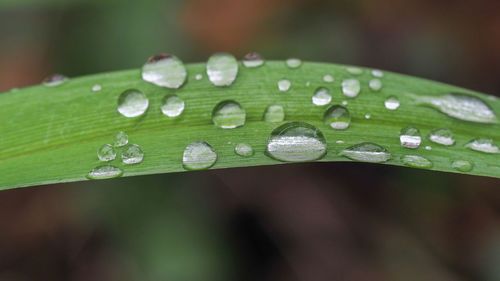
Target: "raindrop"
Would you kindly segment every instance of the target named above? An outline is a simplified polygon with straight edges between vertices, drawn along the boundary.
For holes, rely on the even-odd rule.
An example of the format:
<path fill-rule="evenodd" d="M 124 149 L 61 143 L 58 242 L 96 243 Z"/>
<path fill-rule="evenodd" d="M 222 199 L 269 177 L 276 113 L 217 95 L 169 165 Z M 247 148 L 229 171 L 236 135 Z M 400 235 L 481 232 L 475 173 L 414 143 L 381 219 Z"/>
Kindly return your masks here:
<path fill-rule="evenodd" d="M 122 157 L 122 162 L 126 164 L 132 164 L 141 163 L 143 159 L 144 155 L 144 153 L 142 149 L 139 145 L 135 144 L 129 144 L 124 147 L 122 152 L 121 159 Z"/>
<path fill-rule="evenodd" d="M 116 157 L 117 152 L 116 151 L 114 147 L 110 144 L 104 144 L 98 149 L 97 154 L 100 161 L 105 161 L 105 162 L 114 160 Z"/>
<path fill-rule="evenodd" d="M 465 145 L 465 147 L 470 149 L 476 151 L 487 153 L 498 153 L 500 152 L 498 146 L 494 144 L 492 139 L 480 138 L 478 138 L 471 141 Z"/>
<path fill-rule="evenodd" d="M 346 157 L 352 160 L 362 161 L 365 162 L 380 163 L 388 161 L 391 157 L 391 154 L 383 147 L 377 144 L 368 142 L 357 144 L 341 151 L 339 155 Z"/>
<path fill-rule="evenodd" d="M 447 146 L 452 146 L 455 142 L 454 136 L 450 129 L 443 128 L 439 128 L 434 130 L 429 134 L 429 139 L 433 142 L 439 144 Z"/>
<path fill-rule="evenodd" d="M 369 86 L 371 90 L 375 91 L 379 91 L 382 87 L 382 81 L 379 79 L 371 79 L 369 82 Z"/>
<path fill-rule="evenodd" d="M 196 74 L 195 77 L 196 80 L 201 80 L 203 77 L 203 75 L 201 74 Z"/>
<path fill-rule="evenodd" d="M 207 64 L 206 69 L 208 77 L 212 84 L 216 86 L 230 86 L 234 81 L 238 73 L 238 64 L 236 58 L 230 54 L 226 53 L 216 53 L 209 58 Z"/>
<path fill-rule="evenodd" d="M 402 146 L 408 148 L 414 149 L 418 148 L 421 143 L 421 135 L 419 129 L 413 126 L 408 126 L 404 128 L 403 128 L 400 133 L 400 141 Z"/>
<path fill-rule="evenodd" d="M 264 60 L 262 56 L 258 53 L 252 52 L 253 53 L 249 53 L 243 57 L 243 65 L 248 68 L 251 68 L 258 67 L 264 64 Z"/>
<path fill-rule="evenodd" d="M 236 145 L 235 150 L 234 150 L 237 155 L 244 157 L 248 157 L 253 156 L 254 152 L 253 148 L 248 144 L 246 143 L 240 143 Z"/>
<path fill-rule="evenodd" d="M 285 79 L 282 79 L 278 81 L 278 89 L 281 91 L 285 92 L 289 90 L 291 86 L 291 82 L 289 80 Z"/>
<path fill-rule="evenodd" d="M 101 91 L 102 87 L 101 85 L 97 84 L 92 87 L 92 91 L 95 92 Z"/>
<path fill-rule="evenodd" d="M 426 146 L 425 149 L 429 151 L 433 149 L 432 148 L 431 146 Z"/>
<path fill-rule="evenodd" d="M 472 170 L 473 166 L 474 165 L 470 162 L 466 160 L 456 160 L 452 162 L 452 168 L 458 171 L 463 172 L 468 172 Z"/>
<path fill-rule="evenodd" d="M 264 120 L 268 122 L 281 122 L 284 120 L 285 116 L 285 114 L 283 106 L 279 105 L 271 105 L 269 106 L 268 106 L 264 114 Z"/>
<path fill-rule="evenodd" d="M 305 85 L 307 86 L 305 87 L 309 87 L 311 85 L 310 81 L 307 81 Z"/>
<path fill-rule="evenodd" d="M 319 87 L 315 92 L 313 96 L 312 97 L 312 101 L 314 105 L 321 106 L 326 105 L 331 102 L 332 98 L 328 89 L 324 87 Z"/>
<path fill-rule="evenodd" d="M 169 117 L 176 117 L 182 114 L 183 111 L 185 106 L 184 102 L 181 98 L 176 95 L 166 95 L 163 99 L 162 101 L 161 110 L 163 114 Z"/>
<path fill-rule="evenodd" d="M 371 72 L 372 76 L 379 78 L 380 78 L 384 76 L 384 73 L 380 70 L 372 70 Z"/>
<path fill-rule="evenodd" d="M 371 114 L 367 113 L 366 115 L 365 113 L 365 119 L 370 119 L 371 118 Z"/>
<path fill-rule="evenodd" d="M 186 147 L 183 154 L 183 167 L 187 170 L 198 170 L 207 169 L 213 166 L 217 159 L 217 153 L 208 143 L 204 142 L 193 142 Z"/>
<path fill-rule="evenodd" d="M 111 165 L 103 165 L 97 167 L 93 169 L 88 173 L 87 178 L 92 179 L 106 179 L 119 177 L 123 175 L 123 171 L 119 168 Z"/>
<path fill-rule="evenodd" d="M 348 128 L 350 124 L 351 118 L 350 114 L 347 108 L 344 107 L 340 105 L 331 105 L 325 112 L 323 118 L 324 123 L 328 126 L 334 129 L 339 130 L 344 130 Z"/>
<path fill-rule="evenodd" d="M 268 140 L 266 153 L 271 157 L 279 161 L 292 162 L 296 162 L 311 161 L 321 159 L 326 154 L 327 150 L 325 137 L 319 129 L 312 125 L 304 122 L 289 122 L 280 126 L 273 130 Z"/>
<path fill-rule="evenodd" d="M 128 89 L 121 94 L 118 99 L 118 110 L 123 116 L 128 117 L 136 117 L 144 114 L 147 109 L 149 105 L 149 101 L 145 94 L 140 91 L 136 89 Z"/>
<path fill-rule="evenodd" d="M 391 110 L 396 110 L 400 105 L 399 99 L 398 98 L 394 96 L 390 96 L 385 100 L 384 104 L 386 108 L 386 109 Z"/>
<path fill-rule="evenodd" d="M 403 164 L 410 167 L 419 168 L 431 168 L 433 165 L 431 161 L 424 157 L 415 155 L 405 155 L 402 159 Z"/>
<path fill-rule="evenodd" d="M 231 129 L 245 125 L 246 114 L 245 109 L 238 103 L 234 101 L 230 100 L 226 100 L 221 102 L 215 106 L 212 112 L 212 120 L 215 125 L 221 128 L 226 129 Z"/>
<path fill-rule="evenodd" d="M 121 131 L 114 135 L 114 146 L 119 147 L 121 147 L 127 144 L 128 142 L 128 136 L 125 132 Z"/>
<path fill-rule="evenodd" d="M 334 77 L 332 75 L 328 74 L 327 74 L 323 76 L 323 81 L 327 83 L 330 83 L 334 81 Z"/>
<path fill-rule="evenodd" d="M 337 140 L 336 143 L 338 144 L 342 144 L 345 142 L 342 140 Z"/>
<path fill-rule="evenodd" d="M 187 72 L 183 62 L 174 55 L 166 54 L 161 54 L 149 58 L 147 62 L 143 65 L 142 70 L 142 78 L 146 81 L 162 87 L 166 87 L 174 89 L 180 88 L 185 82 L 187 77 Z"/>
<path fill-rule="evenodd" d="M 343 102 L 342 100 L 342 105 L 346 106 L 348 103 L 347 99 L 346 101 L 345 99 Z"/>
<path fill-rule="evenodd" d="M 359 75 L 363 73 L 363 69 L 356 67 L 347 67 L 346 70 L 351 74 L 355 75 Z"/>
<path fill-rule="evenodd" d="M 69 79 L 65 76 L 61 74 L 54 74 L 53 75 L 46 77 L 42 82 L 45 86 L 54 87 L 52 86 L 57 86 L 63 83 Z"/>
<path fill-rule="evenodd" d="M 286 60 L 286 65 L 290 68 L 295 69 L 301 66 L 302 65 L 302 61 L 300 59 L 296 58 L 290 58 Z"/>
<path fill-rule="evenodd" d="M 361 89 L 359 80 L 355 79 L 344 79 L 342 83 L 342 90 L 344 95 L 351 98 L 355 98 L 359 94 Z"/>

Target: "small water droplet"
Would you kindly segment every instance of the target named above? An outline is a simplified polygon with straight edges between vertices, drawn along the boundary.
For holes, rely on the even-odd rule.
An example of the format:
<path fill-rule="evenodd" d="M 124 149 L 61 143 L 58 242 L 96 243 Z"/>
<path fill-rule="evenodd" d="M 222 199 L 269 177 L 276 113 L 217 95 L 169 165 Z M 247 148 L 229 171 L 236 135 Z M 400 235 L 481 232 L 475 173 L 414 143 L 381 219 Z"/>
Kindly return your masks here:
<path fill-rule="evenodd" d="M 279 105 L 271 105 L 269 106 L 268 106 L 264 114 L 264 120 L 268 122 L 281 122 L 284 120 L 285 116 L 285 114 L 283 106 Z"/>
<path fill-rule="evenodd" d="M 163 114 L 169 117 L 176 117 L 180 115 L 181 115 L 184 110 L 185 105 L 183 100 L 179 97 L 176 95 L 171 94 L 165 96 L 162 101 L 161 110 Z"/>
<path fill-rule="evenodd" d="M 343 100 L 345 101 L 342 101 L 342 105 L 344 105 L 344 106 L 348 105 L 348 101 L 347 100 Z"/>
<path fill-rule="evenodd" d="M 101 91 L 102 87 L 101 85 L 97 84 L 92 87 L 92 91 L 95 92 Z"/>
<path fill-rule="evenodd" d="M 330 83 L 334 81 L 334 77 L 332 75 L 328 74 L 327 74 L 323 76 L 323 81 L 327 83 Z"/>
<path fill-rule="evenodd" d="M 450 129 L 443 128 L 439 128 L 434 130 L 429 134 L 429 139 L 433 142 L 439 144 L 447 146 L 452 146 L 455 142 L 454 136 Z"/>
<path fill-rule="evenodd" d="M 221 102 L 215 106 L 212 112 L 212 120 L 215 125 L 221 128 L 226 129 L 231 129 L 245 125 L 246 113 L 244 108 L 238 103 L 234 101 L 230 100 L 226 100 Z"/>
<path fill-rule="evenodd" d="M 244 157 L 248 157 L 253 156 L 254 152 L 253 148 L 248 144 L 246 143 L 238 143 L 235 148 L 235 153 L 240 156 Z"/>
<path fill-rule="evenodd" d="M 243 65 L 248 68 L 251 68 L 258 67 L 264 64 L 264 60 L 262 56 L 258 53 L 255 52 L 249 53 L 243 57 Z"/>
<path fill-rule="evenodd" d="M 371 79 L 369 82 L 369 86 L 371 90 L 375 91 L 379 91 L 382 87 L 382 81 L 379 79 Z"/>
<path fill-rule="evenodd" d="M 296 162 L 311 161 L 321 159 L 326 154 L 327 150 L 326 141 L 321 131 L 313 125 L 303 122 L 289 122 L 280 126 L 273 130 L 268 140 L 266 153 L 271 157 L 279 161 Z"/>
<path fill-rule="evenodd" d="M 286 65 L 290 68 L 295 69 L 301 66 L 302 65 L 302 61 L 300 59 L 296 58 L 290 58 L 286 60 Z"/>
<path fill-rule="evenodd" d="M 53 87 L 61 84 L 68 80 L 69 79 L 65 76 L 61 74 L 54 74 L 45 78 L 42 82 L 45 86 Z"/>
<path fill-rule="evenodd" d="M 398 98 L 394 96 L 390 96 L 385 100 L 384 104 L 386 108 L 386 109 L 391 110 L 395 110 L 399 108 L 400 104 L 400 102 Z"/>
<path fill-rule="evenodd" d="M 183 154 L 183 167 L 187 170 L 198 170 L 207 169 L 213 166 L 217 159 L 217 154 L 215 150 L 208 143 L 204 142 L 193 142 L 186 147 Z"/>
<path fill-rule="evenodd" d="M 201 74 L 196 74 L 195 77 L 196 80 L 201 80 L 203 77 L 203 75 Z"/>
<path fill-rule="evenodd" d="M 344 130 L 348 128 L 350 124 L 351 118 L 351 116 L 347 108 L 344 107 L 340 105 L 331 105 L 325 112 L 323 118 L 324 123 L 328 126 L 334 129 L 339 130 Z"/>
<path fill-rule="evenodd" d="M 324 87 L 319 87 L 315 92 L 313 96 L 312 97 L 312 101 L 314 105 L 321 106 L 326 105 L 331 102 L 332 98 L 328 89 Z"/>
<path fill-rule="evenodd" d="M 472 170 L 473 166 L 474 165 L 470 162 L 466 160 L 456 160 L 452 162 L 452 168 L 458 171 L 463 172 L 468 172 Z"/>
<path fill-rule="evenodd" d="M 121 94 L 118 99 L 118 110 L 123 116 L 128 117 L 136 117 L 144 114 L 147 109 L 149 105 L 149 101 L 145 94 L 140 91 L 136 89 L 128 89 Z"/>
<path fill-rule="evenodd" d="M 357 75 L 361 75 L 363 73 L 363 69 L 356 67 L 347 67 L 346 69 L 350 74 Z"/>
<path fill-rule="evenodd" d="M 97 167 L 93 169 L 88 173 L 87 178 L 92 179 L 106 179 L 119 177 L 123 175 L 123 171 L 119 168 L 111 165 L 103 165 Z"/>
<path fill-rule="evenodd" d="M 125 132 L 121 131 L 114 135 L 114 146 L 119 147 L 121 147 L 127 144 L 128 144 L 128 136 Z"/>
<path fill-rule="evenodd" d="M 408 148 L 415 149 L 419 147 L 421 143 L 421 134 L 418 128 L 417 128 L 413 126 L 407 126 L 400 131 L 400 141 L 402 146 Z"/>
<path fill-rule="evenodd" d="M 500 152 L 498 146 L 494 144 L 492 139 L 482 138 L 478 138 L 471 141 L 465 145 L 465 147 L 470 149 L 476 151 L 487 153 L 495 154 Z"/>
<path fill-rule="evenodd" d="M 355 79 L 344 79 L 342 83 L 342 90 L 344 95 L 348 97 L 353 98 L 357 97 L 360 92 L 361 89 L 359 80 Z"/>
<path fill-rule="evenodd" d="M 307 86 L 305 87 L 309 87 L 311 85 L 310 81 L 307 81 L 305 85 Z"/>
<path fill-rule="evenodd" d="M 216 53 L 209 58 L 207 64 L 207 74 L 209 79 L 213 85 L 218 86 L 230 86 L 235 80 L 238 73 L 238 63 L 236 59 L 233 55 L 226 53 Z"/>
<path fill-rule="evenodd" d="M 371 118 L 371 114 L 367 113 L 367 115 L 366 113 L 364 117 L 366 118 L 364 119 L 370 119 Z"/>
<path fill-rule="evenodd" d="M 114 147 L 110 144 L 104 144 L 98 149 L 97 154 L 100 161 L 105 161 L 105 162 L 114 160 L 116 157 L 117 152 L 116 151 Z"/>
<path fill-rule="evenodd" d="M 139 145 L 135 144 L 127 144 L 123 149 L 121 157 L 122 158 L 122 162 L 126 164 L 132 164 L 141 163 L 143 159 L 144 155 L 144 153 L 142 149 Z"/>
<path fill-rule="evenodd" d="M 346 157 L 352 160 L 362 161 L 365 162 L 380 163 L 388 161 L 391 157 L 391 154 L 383 147 L 377 144 L 368 142 L 357 144 L 341 151 L 339 155 Z"/>
<path fill-rule="evenodd" d="M 289 80 L 285 79 L 282 79 L 278 81 L 278 89 L 283 92 L 285 92 L 289 90 L 291 86 L 291 82 Z"/>
<path fill-rule="evenodd" d="M 183 63 L 180 59 L 173 55 L 167 54 L 161 54 L 149 58 L 147 62 L 143 65 L 142 70 L 142 76 L 143 80 L 154 84 L 158 86 L 171 88 L 174 89 L 180 88 L 185 82 L 187 77 L 187 71 Z"/>
<path fill-rule="evenodd" d="M 431 146 L 426 146 L 425 149 L 429 151 L 433 149 L 432 148 Z"/>
<path fill-rule="evenodd" d="M 337 140 L 336 143 L 338 144 L 342 144 L 345 142 L 342 140 Z"/>
<path fill-rule="evenodd" d="M 416 155 L 405 155 L 402 159 L 403 164 L 410 167 L 419 168 L 432 168 L 433 165 L 431 161 L 424 157 Z"/>
<path fill-rule="evenodd" d="M 380 70 L 375 70 L 375 69 L 371 71 L 372 76 L 379 78 L 383 77 L 384 75 L 384 73 Z"/>

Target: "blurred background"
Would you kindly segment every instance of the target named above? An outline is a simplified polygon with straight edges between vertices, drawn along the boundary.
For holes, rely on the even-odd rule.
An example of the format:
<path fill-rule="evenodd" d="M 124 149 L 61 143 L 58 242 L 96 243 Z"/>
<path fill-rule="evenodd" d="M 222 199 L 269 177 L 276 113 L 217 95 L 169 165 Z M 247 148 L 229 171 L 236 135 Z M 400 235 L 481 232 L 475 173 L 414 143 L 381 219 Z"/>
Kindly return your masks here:
<path fill-rule="evenodd" d="M 500 280 L 500 180 L 359 163 L 314 163 L 149 176 L 16 189 L 0 192 L 0 280 L 67 280 L 150 281 L 163 280 L 186 281 L 230 280 L 234 281 L 415 280 Z M 496 0 L 442 0 L 342 0 L 185 0 L 102 1 L 66 0 L 0 0 L 0 91 L 39 83 L 46 76 L 55 72 L 73 76 L 138 67 L 150 56 L 162 52 L 174 53 L 186 62 L 202 62 L 215 51 L 228 51 L 239 57 L 250 51 L 258 51 L 270 60 L 297 57 L 307 60 L 363 65 L 446 82 L 495 95 L 500 92 L 500 2 Z"/>

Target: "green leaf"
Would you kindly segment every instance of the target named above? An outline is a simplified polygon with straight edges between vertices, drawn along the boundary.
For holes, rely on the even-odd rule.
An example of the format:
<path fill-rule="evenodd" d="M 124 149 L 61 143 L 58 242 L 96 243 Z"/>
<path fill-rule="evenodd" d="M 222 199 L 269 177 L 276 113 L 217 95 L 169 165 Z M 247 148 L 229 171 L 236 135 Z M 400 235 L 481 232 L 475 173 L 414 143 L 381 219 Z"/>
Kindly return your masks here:
<path fill-rule="evenodd" d="M 109 163 L 122 169 L 125 176 L 185 171 L 182 164 L 184 147 L 195 141 L 206 141 L 217 151 L 218 159 L 212 169 L 277 164 L 284 163 L 269 157 L 265 152 L 268 139 L 273 129 L 289 121 L 299 121 L 311 124 L 320 129 L 327 141 L 328 153 L 321 161 L 352 161 L 339 154 L 342 150 L 365 141 L 377 144 L 391 152 L 390 165 L 405 165 L 404 156 L 413 155 L 424 157 L 432 163 L 431 170 L 457 172 L 452 166 L 453 160 L 466 160 L 473 164 L 472 170 L 463 173 L 495 177 L 500 177 L 500 155 L 474 151 L 464 146 L 473 139 L 481 137 L 498 142 L 500 138 L 500 126 L 495 116 L 484 122 L 474 122 L 482 119 L 464 121 L 450 114 L 450 108 L 439 110 L 439 106 L 425 101 L 434 97 L 449 97 L 448 93 L 456 93 L 479 98 L 491 107 L 494 112 L 499 112 L 500 104 L 496 99 L 476 92 L 435 82 L 387 72 L 380 79 L 383 84 L 381 91 L 372 91 L 367 85 L 372 78 L 371 69 L 363 69 L 363 74 L 355 75 L 346 71 L 346 66 L 322 63 L 304 63 L 297 69 L 288 68 L 283 61 L 268 61 L 262 67 L 246 68 L 240 64 L 237 80 L 230 87 L 215 87 L 208 81 L 204 64 L 188 64 L 188 82 L 178 90 L 159 87 L 141 80 L 140 70 L 130 70 L 73 78 L 58 86 L 52 87 L 41 85 L 9 91 L 0 95 L 0 189 L 63 182 L 87 180 L 88 171 L 102 164 L 95 153 L 102 144 L 113 143 L 113 136 L 120 131 L 127 132 L 130 143 L 141 145 L 144 152 L 144 160 L 141 164 L 125 165 L 119 157 Z M 223 100 L 236 100 L 246 111 L 246 124 L 234 129 L 222 129 L 213 125 L 211 118 L 213 108 Z M 127 89 L 139 89 L 149 97 L 149 107 L 145 115 L 135 118 L 126 118 L 117 112 L 117 97 Z M 323 114 L 330 104 L 342 104 L 346 100 L 352 119 L 348 130 L 333 130 L 323 123 Z M 174 93 L 185 101 L 185 109 L 180 117 L 170 118 L 162 114 L 160 107 L 163 96 Z M 417 127 L 422 135 L 422 143 L 416 150 L 401 147 L 399 136 L 401 129 L 410 125 Z M 451 147 L 430 142 L 428 135 L 435 128 L 448 128 L 454 133 L 456 143 Z M 285 110 L 285 121 L 278 123 L 265 122 L 263 118 L 265 109 L 272 104 L 282 105 Z M 341 89 L 342 79 L 355 78 L 361 82 L 361 93 L 355 99 L 344 96 Z M 320 86 L 330 89 L 332 101 L 329 105 L 317 106 L 312 103 L 313 92 Z M 252 157 L 241 157 L 234 152 L 235 145 L 242 142 L 251 145 L 255 152 Z M 396 96 L 402 105 L 396 110 L 385 109 L 384 101 L 390 96 Z M 284 77 L 292 82 L 289 92 L 278 91 L 277 82 Z M 325 74 L 331 74 L 335 80 L 330 83 L 322 81 Z M 103 89 L 94 93 L 92 87 L 97 84 Z M 194 79 L 196 74 L 204 74 L 201 80 Z M 405 163 L 412 167 L 416 163 Z"/>

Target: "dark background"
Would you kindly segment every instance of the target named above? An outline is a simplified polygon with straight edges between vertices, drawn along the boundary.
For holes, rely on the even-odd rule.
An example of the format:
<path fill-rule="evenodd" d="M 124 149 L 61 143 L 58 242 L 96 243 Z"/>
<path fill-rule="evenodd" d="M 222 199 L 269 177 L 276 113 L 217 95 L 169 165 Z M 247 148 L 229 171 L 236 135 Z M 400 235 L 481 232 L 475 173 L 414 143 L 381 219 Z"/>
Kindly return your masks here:
<path fill-rule="evenodd" d="M 288 280 L 292 281 L 355 280 L 500 280 L 500 180 L 494 179 L 357 163 L 313 163 L 148 176 L 17 189 L 0 192 L 0 280 L 96 280 L 121 281 Z M 292 56 L 308 60 L 362 65 L 446 82 L 495 95 L 500 92 L 500 2 L 496 0 L 461 1 L 407 0 L 366 0 L 362 1 L 280 0 L 146 0 L 123 3 L 113 1 L 1 0 L 0 5 L 0 91 L 39 83 L 47 75 L 58 72 L 71 76 L 140 67 L 149 56 L 162 52 L 173 53 L 186 62 L 203 62 L 212 52 L 227 51 L 239 57 L 250 51 L 257 51 L 270 59 L 285 59 Z"/>

